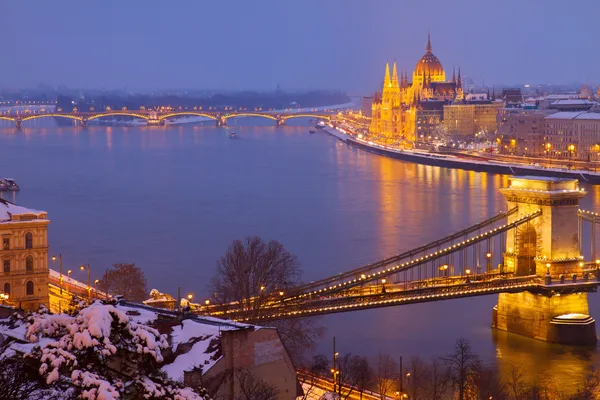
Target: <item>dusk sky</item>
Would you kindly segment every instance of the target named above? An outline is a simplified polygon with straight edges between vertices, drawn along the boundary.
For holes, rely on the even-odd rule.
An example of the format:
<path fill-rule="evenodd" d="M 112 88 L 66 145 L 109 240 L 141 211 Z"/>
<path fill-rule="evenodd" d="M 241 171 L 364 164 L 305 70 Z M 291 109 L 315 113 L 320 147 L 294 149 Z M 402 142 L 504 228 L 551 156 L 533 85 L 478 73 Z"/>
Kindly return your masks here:
<path fill-rule="evenodd" d="M 34 87 L 42 83 L 73 87 L 139 90 L 172 88 L 273 89 L 279 83 L 283 89 L 343 89 L 354 95 L 370 92 L 378 87 L 383 77 L 385 61 L 396 59 L 400 68 L 411 71 L 425 51 L 427 32 L 431 32 L 433 51 L 450 75 L 453 66 L 461 67 L 463 74 L 486 84 L 600 82 L 600 54 L 595 43 L 600 35 L 600 0 L 582 0 L 568 2 L 561 0 L 503 0 L 351 1 L 345 0 L 211 1 L 38 1 L 4 1 L 0 15 L 0 29 L 3 45 L 0 80 L 0 88 Z"/>

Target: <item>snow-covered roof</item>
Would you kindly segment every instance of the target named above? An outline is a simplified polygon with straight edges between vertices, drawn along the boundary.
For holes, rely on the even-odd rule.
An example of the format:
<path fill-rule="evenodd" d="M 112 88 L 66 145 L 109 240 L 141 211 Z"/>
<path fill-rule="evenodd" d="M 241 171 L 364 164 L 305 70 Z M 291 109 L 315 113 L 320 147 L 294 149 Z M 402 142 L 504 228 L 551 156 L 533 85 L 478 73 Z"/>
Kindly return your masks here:
<path fill-rule="evenodd" d="M 574 99 L 578 98 L 579 95 L 577 94 L 549 94 L 551 95 L 547 95 L 546 98 L 548 100 L 553 100 Z"/>
<path fill-rule="evenodd" d="M 595 104 L 595 103 L 586 99 L 560 99 L 562 100 L 557 100 L 552 102 L 551 105 L 555 106 L 568 105 L 591 105 Z"/>
<path fill-rule="evenodd" d="M 564 112 L 560 112 L 552 114 L 546 117 L 546 119 L 574 119 L 579 116 L 582 112 L 578 112 L 566 111 Z"/>
<path fill-rule="evenodd" d="M 600 118 L 600 113 L 588 112 L 580 114 L 578 117 L 575 118 L 578 120 L 599 120 Z"/>
<path fill-rule="evenodd" d="M 44 211 L 30 209 L 20 206 L 18 206 L 4 199 L 0 199 L 0 223 L 4 223 L 16 221 L 20 221 L 34 219 L 46 219 L 48 214 Z M 21 218 L 22 216 L 28 218 Z M 36 218 L 28 217 L 32 216 Z"/>
<path fill-rule="evenodd" d="M 575 111 L 577 112 L 564 112 L 560 112 L 552 114 L 546 117 L 546 119 L 567 119 L 588 120 L 600 120 L 600 113 Z"/>
<path fill-rule="evenodd" d="M 256 326 L 217 318 L 200 316 L 191 316 L 182 321 L 180 325 L 172 326 L 171 339 L 171 346 L 175 359 L 161 368 L 172 380 L 182 380 L 185 371 L 190 371 L 197 367 L 201 367 L 203 372 L 208 371 L 220 358 L 217 354 L 217 347 L 211 345 L 215 339 L 220 337 L 221 332 L 243 329 L 262 329 Z M 148 323 L 155 322 L 159 317 L 176 318 L 180 316 L 179 312 L 156 308 L 140 304 L 122 301 L 117 304 L 116 308 L 124 311 L 135 321 L 141 323 Z M 141 314 L 135 316 L 136 311 Z"/>

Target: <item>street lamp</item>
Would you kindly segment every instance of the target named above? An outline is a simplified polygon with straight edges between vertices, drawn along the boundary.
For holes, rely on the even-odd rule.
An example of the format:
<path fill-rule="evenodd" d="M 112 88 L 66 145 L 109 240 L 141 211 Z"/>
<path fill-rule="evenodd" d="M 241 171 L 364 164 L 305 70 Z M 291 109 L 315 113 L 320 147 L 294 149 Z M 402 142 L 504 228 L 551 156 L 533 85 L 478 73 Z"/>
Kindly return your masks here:
<path fill-rule="evenodd" d="M 91 300 L 91 268 L 90 264 L 82 264 L 79 269 L 83 271 L 87 269 L 88 275 L 88 284 L 87 288 L 88 292 L 88 300 Z"/>
<path fill-rule="evenodd" d="M 63 263 L 62 254 L 59 254 L 58 258 L 59 260 L 59 269 L 60 273 L 59 278 L 60 294 L 62 295 L 63 285 L 63 272 L 62 274 L 63 267 Z M 57 259 L 57 256 L 52 256 L 52 260 L 54 263 Z"/>
<path fill-rule="evenodd" d="M 491 252 L 487 252 L 486 255 L 487 260 L 486 269 L 487 272 L 490 273 L 492 269 L 491 264 L 491 260 L 492 254 Z"/>
<path fill-rule="evenodd" d="M 571 143 L 568 147 L 569 155 L 571 161 L 573 154 L 575 150 L 575 146 L 572 144 Z"/>
<path fill-rule="evenodd" d="M 550 263 L 546 263 L 547 273 L 545 279 L 546 280 L 546 284 L 549 285 L 551 284 L 551 280 L 550 269 L 551 265 Z"/>
<path fill-rule="evenodd" d="M 100 282 L 98 281 L 100 280 L 96 279 L 94 281 L 94 291 L 97 299 L 99 298 L 97 288 L 97 284 Z"/>
<path fill-rule="evenodd" d="M 466 277 L 466 282 L 469 283 L 470 283 L 470 277 L 471 271 L 470 269 L 466 269 L 465 271 Z"/>
<path fill-rule="evenodd" d="M 381 280 L 382 284 L 382 293 L 385 293 L 386 292 L 385 287 L 386 279 L 384 278 Z"/>
<path fill-rule="evenodd" d="M 191 302 L 193 298 L 193 294 L 189 293 L 187 296 L 189 302 Z"/>

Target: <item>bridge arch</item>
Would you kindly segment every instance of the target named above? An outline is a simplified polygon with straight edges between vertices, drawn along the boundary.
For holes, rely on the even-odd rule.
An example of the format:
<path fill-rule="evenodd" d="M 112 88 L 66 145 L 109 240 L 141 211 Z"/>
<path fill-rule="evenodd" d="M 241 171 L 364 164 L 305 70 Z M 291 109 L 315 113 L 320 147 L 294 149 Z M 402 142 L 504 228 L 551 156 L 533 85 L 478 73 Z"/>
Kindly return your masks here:
<path fill-rule="evenodd" d="M 14 122 L 16 121 L 15 117 L 1 116 L 0 114 L 0 120 L 4 120 Z"/>
<path fill-rule="evenodd" d="M 226 115 L 223 116 L 223 119 L 226 120 L 237 117 L 259 117 L 269 119 L 276 121 L 278 120 L 277 116 L 268 114 L 256 113 L 246 113 L 242 112 L 244 113 L 238 113 Z"/>
<path fill-rule="evenodd" d="M 37 114 L 29 115 L 22 117 L 22 122 L 41 118 L 52 117 L 64 118 L 73 120 L 82 121 L 83 117 L 70 114 L 58 114 L 50 113 L 48 114 Z"/>
<path fill-rule="evenodd" d="M 136 118 L 146 120 L 150 119 L 148 115 L 146 115 L 138 113 L 123 111 L 122 112 L 118 111 L 108 111 L 110 112 L 103 113 L 99 113 L 92 115 L 91 115 L 86 119 L 89 121 L 105 117 L 118 116 L 127 116 Z"/>
<path fill-rule="evenodd" d="M 183 111 L 181 112 L 175 112 L 167 114 L 159 115 L 157 117 L 160 121 L 170 118 L 181 116 L 192 116 L 205 117 L 214 120 L 218 119 L 215 115 L 201 112 L 187 111 Z"/>
<path fill-rule="evenodd" d="M 296 118 L 312 118 L 325 120 L 329 120 L 330 118 L 329 116 L 314 114 L 295 114 L 291 115 L 282 115 L 280 119 L 285 120 Z"/>

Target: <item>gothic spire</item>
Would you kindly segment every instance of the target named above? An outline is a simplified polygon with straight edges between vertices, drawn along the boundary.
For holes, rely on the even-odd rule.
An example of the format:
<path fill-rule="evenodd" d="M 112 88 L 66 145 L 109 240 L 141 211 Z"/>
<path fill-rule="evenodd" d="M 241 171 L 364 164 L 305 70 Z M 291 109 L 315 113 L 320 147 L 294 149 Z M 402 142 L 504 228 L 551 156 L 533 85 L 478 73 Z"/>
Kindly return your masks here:
<path fill-rule="evenodd" d="M 384 87 L 389 87 L 391 84 L 389 67 L 389 63 L 386 63 L 386 69 L 384 81 Z"/>
<path fill-rule="evenodd" d="M 398 77 L 397 70 L 396 61 L 394 61 L 393 65 L 392 82 L 392 86 L 395 87 L 399 87 Z"/>
<path fill-rule="evenodd" d="M 427 53 L 431 53 L 432 52 L 432 48 L 430 38 L 430 32 L 428 32 L 428 40 L 426 48 Z"/>
<path fill-rule="evenodd" d="M 460 66 L 458 69 L 458 79 L 457 86 L 458 88 L 462 88 L 462 84 L 461 73 Z"/>

